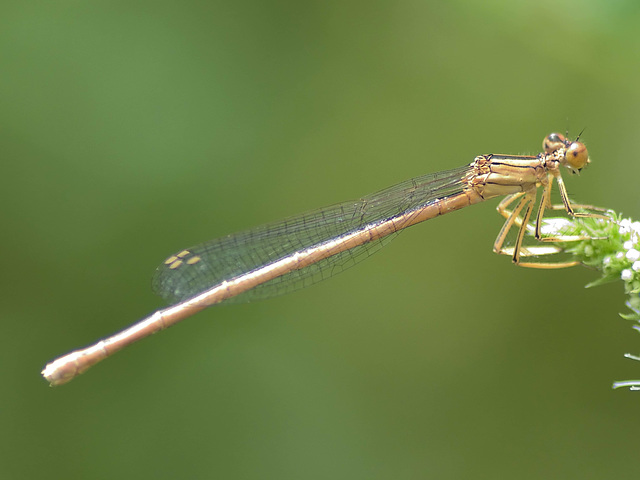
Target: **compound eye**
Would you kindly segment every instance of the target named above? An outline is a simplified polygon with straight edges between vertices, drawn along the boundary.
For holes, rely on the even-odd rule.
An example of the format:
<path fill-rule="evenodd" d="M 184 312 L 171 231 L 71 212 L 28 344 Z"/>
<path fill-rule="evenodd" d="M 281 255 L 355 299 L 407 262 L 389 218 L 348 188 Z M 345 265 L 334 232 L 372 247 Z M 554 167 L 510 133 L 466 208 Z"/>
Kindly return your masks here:
<path fill-rule="evenodd" d="M 556 133 L 550 133 L 543 141 L 543 148 L 546 153 L 550 154 L 562 147 L 566 146 L 566 138 L 562 134 Z"/>
<path fill-rule="evenodd" d="M 566 150 L 565 158 L 568 165 L 575 170 L 580 170 L 589 163 L 589 159 L 587 150 L 585 145 L 580 142 L 573 142 Z"/>

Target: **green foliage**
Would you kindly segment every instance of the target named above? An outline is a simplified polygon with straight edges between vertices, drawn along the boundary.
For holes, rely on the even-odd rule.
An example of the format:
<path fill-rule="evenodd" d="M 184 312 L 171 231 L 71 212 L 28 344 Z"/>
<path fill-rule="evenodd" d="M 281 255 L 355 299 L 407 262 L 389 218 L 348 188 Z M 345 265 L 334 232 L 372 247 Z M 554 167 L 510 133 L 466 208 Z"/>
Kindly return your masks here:
<path fill-rule="evenodd" d="M 600 278 L 587 284 L 588 288 L 619 280 L 623 280 L 625 292 L 629 295 L 626 305 L 631 312 L 619 314 L 626 320 L 640 322 L 640 223 L 623 217 L 610 209 L 607 213 L 610 219 L 592 217 L 578 218 L 570 220 L 564 217 L 551 218 L 545 219 L 544 231 L 548 234 L 562 238 L 577 237 L 581 240 L 570 240 L 557 244 L 561 252 L 571 255 L 584 265 L 602 272 Z M 633 381 L 614 382 L 614 388 L 628 387 L 632 390 L 640 390 L 640 381 Z M 640 361 L 639 357 L 627 353 L 625 357 Z M 635 325 L 634 329 L 640 332 L 640 325 Z"/>

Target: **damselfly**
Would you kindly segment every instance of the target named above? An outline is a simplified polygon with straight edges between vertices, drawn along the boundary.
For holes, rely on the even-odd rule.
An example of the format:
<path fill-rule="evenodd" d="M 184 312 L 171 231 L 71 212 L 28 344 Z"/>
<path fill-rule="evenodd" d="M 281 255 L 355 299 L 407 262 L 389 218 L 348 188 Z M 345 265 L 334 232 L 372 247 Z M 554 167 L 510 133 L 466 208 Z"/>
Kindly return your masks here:
<path fill-rule="evenodd" d="M 455 169 L 414 178 L 358 200 L 331 206 L 201 244 L 170 256 L 157 270 L 153 280 L 154 291 L 174 304 L 93 345 L 58 358 L 46 366 L 41 374 L 53 385 L 64 384 L 96 363 L 128 345 L 180 321 L 209 306 L 223 302 L 246 301 L 271 297 L 302 288 L 335 274 L 365 258 L 391 240 L 399 231 L 413 225 L 491 198 L 506 195 L 497 210 L 507 218 L 494 244 L 494 252 L 510 255 L 517 265 L 540 268 L 559 268 L 571 266 L 578 262 L 521 262 L 521 257 L 538 256 L 558 252 L 553 246 L 523 246 L 523 238 L 529 228 L 540 242 L 570 241 L 580 238 L 543 237 L 540 230 L 545 209 L 563 209 L 573 217 L 600 217 L 602 215 L 576 210 L 593 207 L 573 204 L 569 201 L 560 170 L 563 166 L 576 173 L 589 163 L 587 148 L 578 141 L 569 141 L 562 135 L 553 133 L 543 139 L 544 152 L 537 156 L 481 155 L 468 165 Z M 554 179 L 558 185 L 562 205 L 552 205 L 550 197 Z M 505 247 L 506 236 L 514 225 L 519 229 L 512 247 Z M 530 222 L 539 186 L 543 188 L 533 227 Z"/>

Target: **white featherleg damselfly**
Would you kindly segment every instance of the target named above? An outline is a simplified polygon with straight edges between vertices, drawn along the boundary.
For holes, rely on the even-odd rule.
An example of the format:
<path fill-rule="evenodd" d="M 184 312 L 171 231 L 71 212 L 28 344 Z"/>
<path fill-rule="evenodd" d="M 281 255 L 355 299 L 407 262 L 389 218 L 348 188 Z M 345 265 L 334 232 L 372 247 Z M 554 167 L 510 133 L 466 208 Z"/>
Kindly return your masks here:
<path fill-rule="evenodd" d="M 544 263 L 520 262 L 521 257 L 545 255 L 559 250 L 549 246 L 523 247 L 522 242 L 527 229 L 532 229 L 536 239 L 544 242 L 569 241 L 580 238 L 542 237 L 540 229 L 545 209 L 563 209 L 573 217 L 602 217 L 597 214 L 575 210 L 594 208 L 584 205 L 571 205 L 559 169 L 564 166 L 575 174 L 590 162 L 585 145 L 555 133 L 544 138 L 544 152 L 536 156 L 484 155 L 476 157 L 472 163 L 456 169 L 416 177 L 355 201 L 342 203 L 204 243 L 171 256 L 157 269 L 153 281 L 153 290 L 172 304 L 124 330 L 83 349 L 72 352 L 49 363 L 41 373 L 53 385 L 60 385 L 69 381 L 93 365 L 134 342 L 166 328 L 208 307 L 222 302 L 245 301 L 268 298 L 301 288 L 333 275 L 365 258 L 389 241 L 404 228 L 494 197 L 507 196 L 497 207 L 506 220 L 494 244 L 494 251 L 511 256 L 515 264 L 539 268 L 561 268 L 571 266 L 578 262 Z M 562 205 L 551 205 L 550 195 L 554 179 L 558 185 Z M 519 229 L 512 247 L 504 247 L 506 236 L 514 225 Z M 539 186 L 543 190 L 535 218 L 535 226 L 529 225 Z"/>

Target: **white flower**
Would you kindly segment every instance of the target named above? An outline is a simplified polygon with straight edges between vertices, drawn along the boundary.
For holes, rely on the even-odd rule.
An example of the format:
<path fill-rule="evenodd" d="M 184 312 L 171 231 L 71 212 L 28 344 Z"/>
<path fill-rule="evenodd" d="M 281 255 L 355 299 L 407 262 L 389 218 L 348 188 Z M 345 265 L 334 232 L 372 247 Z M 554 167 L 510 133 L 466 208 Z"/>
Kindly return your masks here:
<path fill-rule="evenodd" d="M 625 234 L 631 232 L 632 228 L 632 222 L 628 219 L 624 219 L 620 221 L 619 226 L 619 231 L 621 234 Z"/>
<path fill-rule="evenodd" d="M 621 279 L 624 281 L 629 281 L 633 278 L 633 274 L 632 270 L 628 269 L 624 269 L 621 273 Z"/>
<path fill-rule="evenodd" d="M 629 250 L 633 248 L 634 244 L 635 243 L 630 240 L 623 242 L 623 247 L 625 250 Z"/>
<path fill-rule="evenodd" d="M 619 251 L 619 252 L 616 253 L 616 259 L 619 259 L 620 260 L 624 258 L 624 253 Z"/>
<path fill-rule="evenodd" d="M 603 265 L 608 266 L 611 262 L 612 261 L 610 256 L 606 256 L 603 260 Z"/>
<path fill-rule="evenodd" d="M 626 256 L 627 259 L 633 262 L 637 261 L 640 257 L 640 251 L 637 250 L 633 248 L 632 248 L 627 251 Z"/>
<path fill-rule="evenodd" d="M 632 270 L 638 272 L 636 271 L 640 271 L 640 261 L 635 261 L 632 265 Z"/>
<path fill-rule="evenodd" d="M 574 226 L 572 222 L 567 219 L 563 218 L 546 218 L 541 226 L 540 231 L 543 235 L 549 236 L 553 236 L 561 234 L 561 232 Z"/>

